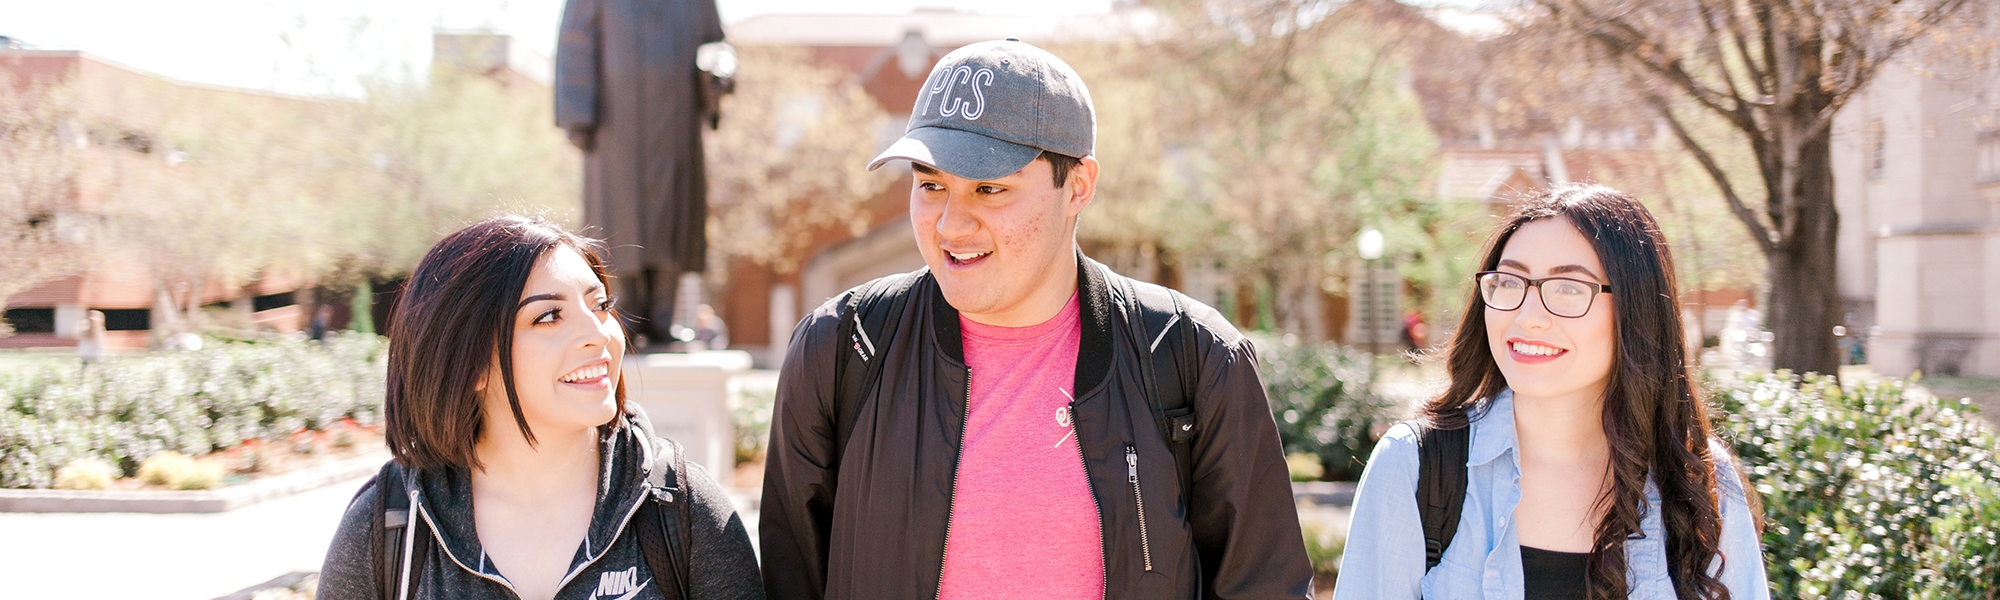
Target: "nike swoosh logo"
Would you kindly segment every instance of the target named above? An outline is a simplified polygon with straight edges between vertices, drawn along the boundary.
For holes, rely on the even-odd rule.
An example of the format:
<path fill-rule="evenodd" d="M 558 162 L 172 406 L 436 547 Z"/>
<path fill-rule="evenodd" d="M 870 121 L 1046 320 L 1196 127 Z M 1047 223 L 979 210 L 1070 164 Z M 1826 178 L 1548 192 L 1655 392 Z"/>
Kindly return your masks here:
<path fill-rule="evenodd" d="M 648 585 L 652 581 L 648 579 L 614 600 L 629 600 L 634 597 Z"/>

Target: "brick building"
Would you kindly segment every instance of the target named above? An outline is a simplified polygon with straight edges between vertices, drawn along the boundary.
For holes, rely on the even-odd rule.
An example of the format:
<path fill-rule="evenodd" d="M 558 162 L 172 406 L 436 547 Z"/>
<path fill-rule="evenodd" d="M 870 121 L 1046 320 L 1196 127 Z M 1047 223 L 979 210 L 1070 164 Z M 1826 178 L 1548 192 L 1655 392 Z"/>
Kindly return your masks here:
<path fill-rule="evenodd" d="M 49 218 L 61 238 L 86 245 L 114 230 L 106 225 L 118 220 L 119 176 L 150 169 L 171 169 L 188 158 L 162 130 L 178 109 L 189 106 L 224 104 L 241 107 L 253 114 L 297 114 L 284 111 L 308 111 L 329 100 L 178 81 L 76 50 L 39 49 L 10 45 L 0 48 L 0 87 L 15 93 L 34 88 L 65 87 L 71 108 L 58 130 L 63 142 L 76 145 L 78 167 L 66 187 L 71 191 Z M 86 310 L 101 310 L 106 316 L 108 347 L 140 349 L 156 343 L 154 332 L 175 316 L 172 306 L 195 306 L 225 314 L 228 322 L 256 329 L 293 333 L 306 328 L 316 299 L 314 274 L 265 270 L 241 287 L 190 284 L 154 274 L 144 261 L 113 253 L 87 253 L 83 266 L 6 298 L 6 317 L 18 334 L 0 339 L 0 348 L 74 347 Z M 520 93 L 548 95 L 550 62 L 510 37 L 476 32 L 440 32 L 434 36 L 435 64 L 464 68 L 492 77 Z M 346 322 L 346 305 L 337 305 L 336 327 Z"/>

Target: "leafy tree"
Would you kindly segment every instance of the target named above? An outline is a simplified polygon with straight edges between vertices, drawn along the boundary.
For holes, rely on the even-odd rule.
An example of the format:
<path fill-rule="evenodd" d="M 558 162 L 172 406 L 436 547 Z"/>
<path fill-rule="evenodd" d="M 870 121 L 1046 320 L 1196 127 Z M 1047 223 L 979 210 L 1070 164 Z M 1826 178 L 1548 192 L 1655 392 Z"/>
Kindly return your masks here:
<path fill-rule="evenodd" d="M 74 218 L 75 185 L 79 152 L 74 138 L 84 135 L 73 116 L 72 90 L 56 87 L 25 88 L 2 82 L 8 93 L 0 95 L 0 308 L 5 308 L 9 296 L 16 294 L 69 267 L 80 253 L 84 223 L 64 220 Z M 11 326 L 0 319 L 0 338 L 13 334 Z"/>
<path fill-rule="evenodd" d="M 870 218 L 862 206 L 895 179 L 890 169 L 868 172 L 861 169 L 878 151 L 883 132 L 900 129 L 867 93 L 841 72 L 812 64 L 809 55 L 800 48 L 752 46 L 738 48 L 739 72 L 734 93 L 724 97 L 720 127 L 704 136 L 711 206 L 707 229 L 712 253 L 727 257 L 742 257 L 784 273 L 799 269 L 798 260 L 817 232 L 832 226 L 857 236 L 865 232 Z M 727 260 L 711 260 L 710 265 L 727 265 Z"/>
<path fill-rule="evenodd" d="M 1164 32 L 1112 48 L 1126 53 L 1109 85 L 1093 81 L 1093 92 L 1111 102 L 1099 107 L 1106 172 L 1158 181 L 1106 182 L 1107 203 L 1126 185 L 1136 194 L 1162 198 L 1126 210 L 1155 213 L 1153 217 L 1086 220 L 1086 235 L 1128 244 L 1155 243 L 1176 255 L 1215 257 L 1223 267 L 1266 291 L 1275 327 L 1314 336 L 1321 330 L 1313 296 L 1340 285 L 1336 277 L 1353 259 L 1352 237 L 1372 216 L 1424 199 L 1436 148 L 1407 79 L 1408 48 L 1363 21 L 1334 12 L 1329 3 L 1285 0 L 1228 3 L 1182 0 L 1160 3 Z M 1147 225 L 1161 227 L 1156 234 L 1144 234 Z"/>

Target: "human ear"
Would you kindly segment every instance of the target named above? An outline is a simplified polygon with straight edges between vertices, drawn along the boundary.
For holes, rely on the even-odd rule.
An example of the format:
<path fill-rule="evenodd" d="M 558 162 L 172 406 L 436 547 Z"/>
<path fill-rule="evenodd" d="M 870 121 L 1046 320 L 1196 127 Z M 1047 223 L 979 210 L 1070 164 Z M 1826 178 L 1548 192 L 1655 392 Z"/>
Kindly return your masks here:
<path fill-rule="evenodd" d="M 1075 217 L 1094 200 L 1095 185 L 1100 171 L 1100 163 L 1092 156 L 1087 155 L 1081 158 L 1078 165 L 1070 171 L 1067 188 L 1067 216 Z"/>

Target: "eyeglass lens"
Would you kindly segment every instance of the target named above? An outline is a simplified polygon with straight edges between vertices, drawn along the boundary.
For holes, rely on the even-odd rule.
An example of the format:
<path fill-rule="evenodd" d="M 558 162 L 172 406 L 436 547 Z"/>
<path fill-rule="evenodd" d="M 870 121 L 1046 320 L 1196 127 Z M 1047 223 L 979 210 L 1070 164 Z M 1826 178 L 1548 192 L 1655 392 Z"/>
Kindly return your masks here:
<path fill-rule="evenodd" d="M 1544 306 L 1550 313 L 1564 317 L 1579 317 L 1588 312 L 1595 294 L 1592 287 L 1581 282 L 1564 279 L 1547 279 L 1540 283 L 1540 295 Z M 1525 277 L 1503 273 L 1487 273 L 1480 278 L 1480 288 L 1483 299 L 1488 306 L 1497 310 L 1516 310 L 1524 304 L 1530 283 Z"/>

